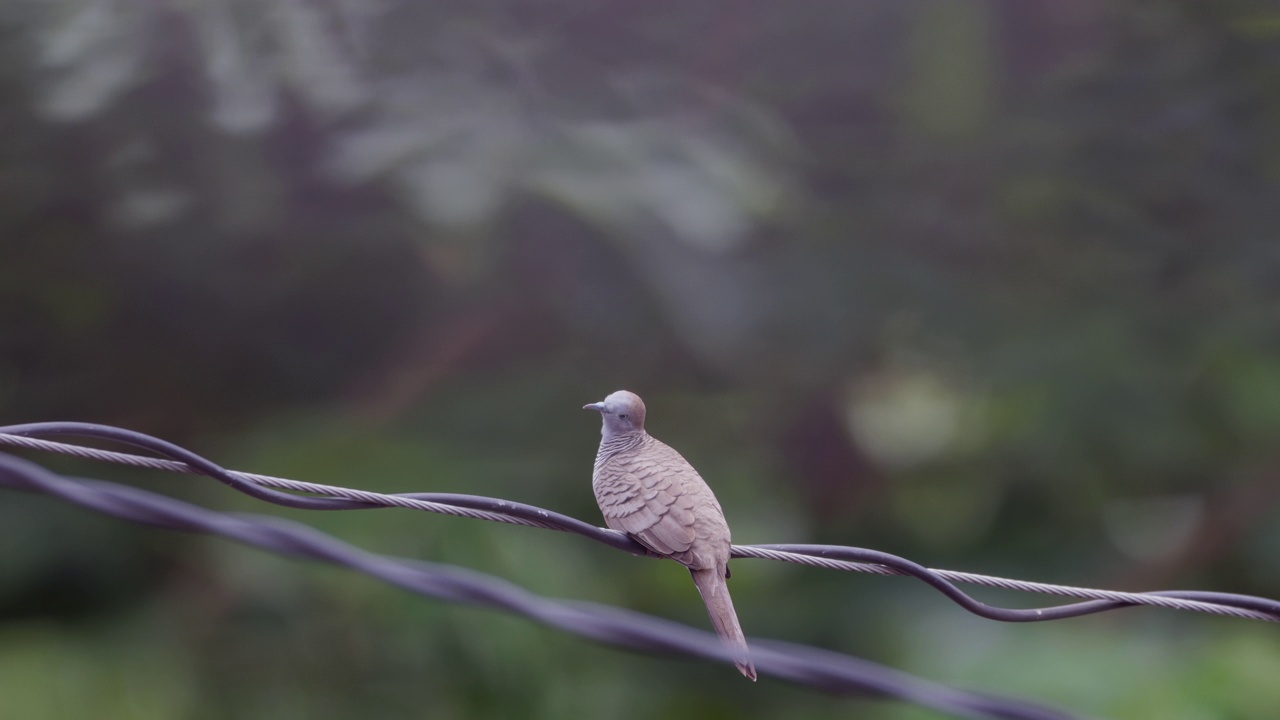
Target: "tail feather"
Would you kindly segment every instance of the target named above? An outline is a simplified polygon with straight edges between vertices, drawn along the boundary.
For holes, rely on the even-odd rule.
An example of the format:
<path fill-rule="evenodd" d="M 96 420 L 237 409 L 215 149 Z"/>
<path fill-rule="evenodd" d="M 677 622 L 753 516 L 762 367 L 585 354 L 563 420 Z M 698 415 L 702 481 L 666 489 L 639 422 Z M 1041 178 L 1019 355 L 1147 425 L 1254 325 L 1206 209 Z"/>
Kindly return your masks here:
<path fill-rule="evenodd" d="M 742 674 L 753 681 L 757 679 L 756 671 L 749 657 L 749 651 L 746 639 L 738 621 L 725 577 L 725 568 L 689 569 L 693 579 L 707 607 L 714 628 L 721 639 L 735 653 L 735 665 Z"/>

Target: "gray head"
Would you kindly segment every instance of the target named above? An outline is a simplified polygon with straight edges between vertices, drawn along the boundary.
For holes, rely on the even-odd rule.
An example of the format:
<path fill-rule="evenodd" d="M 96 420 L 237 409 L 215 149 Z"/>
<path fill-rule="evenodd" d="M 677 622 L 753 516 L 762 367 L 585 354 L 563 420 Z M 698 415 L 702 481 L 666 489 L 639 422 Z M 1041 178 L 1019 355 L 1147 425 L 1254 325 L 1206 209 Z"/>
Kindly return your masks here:
<path fill-rule="evenodd" d="M 614 436 L 643 433 L 646 410 L 644 403 L 638 395 L 625 390 L 621 390 L 608 395 L 603 402 L 587 404 L 583 408 L 600 412 L 603 421 L 602 434 L 606 438 Z"/>

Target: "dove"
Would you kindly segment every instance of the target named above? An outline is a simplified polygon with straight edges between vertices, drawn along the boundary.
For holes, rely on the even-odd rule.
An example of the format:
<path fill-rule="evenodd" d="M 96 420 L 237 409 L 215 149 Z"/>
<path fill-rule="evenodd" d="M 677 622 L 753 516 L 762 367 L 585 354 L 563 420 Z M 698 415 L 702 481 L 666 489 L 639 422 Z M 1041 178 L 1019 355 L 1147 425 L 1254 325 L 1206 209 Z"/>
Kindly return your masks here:
<path fill-rule="evenodd" d="M 639 395 L 620 389 L 599 402 L 583 406 L 602 415 L 602 436 L 593 471 L 593 491 L 608 527 L 626 533 L 654 554 L 674 560 L 687 567 L 705 604 L 717 634 L 733 653 L 738 671 L 755 682 L 757 675 L 728 590 L 730 531 L 720 505 L 709 486 L 687 460 L 674 449 L 648 434 L 644 428 L 646 409 Z"/>

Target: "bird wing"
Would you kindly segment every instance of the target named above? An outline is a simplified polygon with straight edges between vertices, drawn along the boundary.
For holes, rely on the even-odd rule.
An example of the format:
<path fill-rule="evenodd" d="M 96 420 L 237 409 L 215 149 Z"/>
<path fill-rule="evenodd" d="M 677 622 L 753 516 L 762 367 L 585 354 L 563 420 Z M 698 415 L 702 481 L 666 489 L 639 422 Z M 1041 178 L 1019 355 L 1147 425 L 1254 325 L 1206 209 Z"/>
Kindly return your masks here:
<path fill-rule="evenodd" d="M 695 510 L 699 501 L 698 486 L 706 486 L 690 465 L 677 455 L 679 462 L 674 462 L 663 454 L 645 454 L 613 463 L 602 469 L 601 482 L 596 483 L 596 496 L 607 525 L 611 528 L 627 533 L 654 552 L 695 568 L 701 564 L 691 551 L 697 538 L 697 516 Z"/>

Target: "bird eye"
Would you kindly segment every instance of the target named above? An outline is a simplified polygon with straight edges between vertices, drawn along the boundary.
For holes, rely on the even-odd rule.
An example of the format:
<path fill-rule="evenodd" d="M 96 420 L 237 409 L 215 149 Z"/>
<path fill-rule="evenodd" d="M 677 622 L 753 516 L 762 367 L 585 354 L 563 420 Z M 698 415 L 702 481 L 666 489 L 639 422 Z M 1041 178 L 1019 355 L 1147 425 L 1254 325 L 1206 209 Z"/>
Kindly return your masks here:
<path fill-rule="evenodd" d="M 629 416 L 626 414 L 620 414 L 617 416 L 621 419 L 625 419 Z"/>

